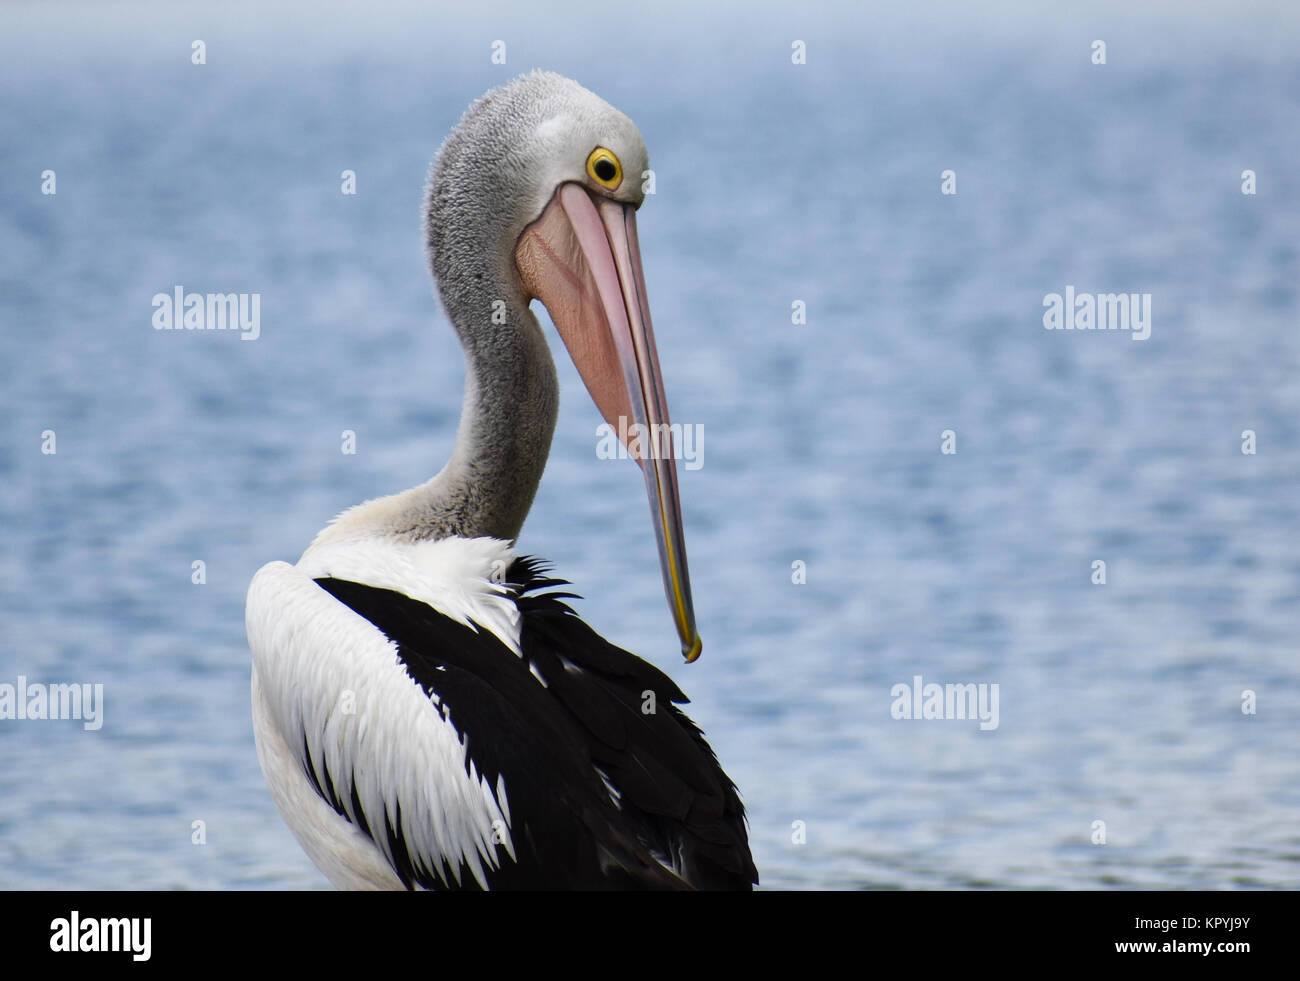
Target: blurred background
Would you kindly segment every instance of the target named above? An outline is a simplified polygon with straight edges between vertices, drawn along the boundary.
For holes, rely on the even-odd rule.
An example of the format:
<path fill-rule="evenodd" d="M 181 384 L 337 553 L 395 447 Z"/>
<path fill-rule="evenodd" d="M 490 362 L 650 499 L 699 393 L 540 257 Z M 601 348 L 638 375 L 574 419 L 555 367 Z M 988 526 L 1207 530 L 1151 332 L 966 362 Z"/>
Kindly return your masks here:
<path fill-rule="evenodd" d="M 657 184 L 638 221 L 672 418 L 704 427 L 703 467 L 679 472 L 703 660 L 681 664 L 636 466 L 595 458 L 597 414 L 548 323 L 565 397 L 549 466 L 520 544 L 574 582 L 588 623 L 671 673 L 743 796 L 765 888 L 1267 888 L 1299 885 L 1300 349 L 1297 296 L 1300 219 L 1300 9 L 1284 3 L 1054 5 L 918 3 L 896 12 L 817 4 L 475 5 L 470 13 L 378 2 L 356 5 L 5 4 L 0 19 L 0 681 L 103 683 L 103 729 L 68 721 L 0 721 L 0 886 L 15 888 L 327 888 L 271 804 L 251 734 L 243 593 L 260 564 L 295 558 L 338 510 L 428 479 L 452 451 L 464 365 L 425 268 L 420 209 L 429 160 L 472 98 L 535 66 L 570 75 L 627 113 L 644 132 Z M 1152 336 L 1044 330 L 1043 297 L 1066 289 L 1152 294 Z M 186 291 L 261 293 L 261 336 L 152 329 L 153 294 Z M 1001 725 L 891 719 L 892 685 L 924 680 L 999 684 Z M 356 171 L 357 194 L 340 194 L 342 171 Z M 356 432 L 356 455 L 340 453 L 342 430 Z M 940 454 L 942 431 L 956 433 L 957 454 Z M 957 194 L 940 194 L 942 171 L 955 172 Z"/>

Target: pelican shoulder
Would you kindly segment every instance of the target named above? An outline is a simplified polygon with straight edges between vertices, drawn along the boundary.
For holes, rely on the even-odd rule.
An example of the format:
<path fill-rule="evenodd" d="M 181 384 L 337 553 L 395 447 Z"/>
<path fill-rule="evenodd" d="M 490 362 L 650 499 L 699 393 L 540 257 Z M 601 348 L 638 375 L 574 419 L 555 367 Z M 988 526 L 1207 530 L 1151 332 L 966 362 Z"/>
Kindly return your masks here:
<path fill-rule="evenodd" d="M 355 869 L 390 869 L 388 886 L 397 888 L 414 883 L 457 885 L 470 878 L 486 888 L 487 871 L 513 855 L 504 782 L 487 780 L 468 757 L 465 741 L 436 693 L 422 688 L 404 667 L 396 645 L 372 623 L 325 591 L 314 579 L 371 576 L 373 589 L 420 593 L 413 598 L 462 623 L 473 617 L 501 621 L 487 628 L 504 644 L 510 635 L 504 611 L 490 599 L 499 595 L 488 580 L 478 588 L 469 577 L 458 581 L 459 594 L 446 583 L 417 573 L 432 558 L 430 549 L 399 550 L 385 563 L 375 549 L 339 547 L 305 555 L 298 567 L 275 561 L 259 569 L 250 586 L 245 618 L 253 660 L 254 718 L 261 762 L 277 802 L 303 847 L 336 885 L 354 888 Z M 439 550 L 441 557 L 484 558 L 501 552 L 484 542 Z M 454 607 L 457 596 L 486 602 Z M 320 808 L 324 804 L 335 813 L 332 821 Z"/>

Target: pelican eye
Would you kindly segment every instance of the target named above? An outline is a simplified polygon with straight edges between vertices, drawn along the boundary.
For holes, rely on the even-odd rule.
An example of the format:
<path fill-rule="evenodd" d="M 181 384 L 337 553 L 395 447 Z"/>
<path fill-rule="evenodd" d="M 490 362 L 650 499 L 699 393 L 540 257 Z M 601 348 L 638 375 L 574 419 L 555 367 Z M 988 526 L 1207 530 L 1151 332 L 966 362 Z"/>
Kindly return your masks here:
<path fill-rule="evenodd" d="M 608 149 L 603 147 L 597 147 L 589 156 L 587 162 L 587 173 L 595 182 L 608 189 L 616 190 L 622 181 L 622 167 L 616 155 Z"/>

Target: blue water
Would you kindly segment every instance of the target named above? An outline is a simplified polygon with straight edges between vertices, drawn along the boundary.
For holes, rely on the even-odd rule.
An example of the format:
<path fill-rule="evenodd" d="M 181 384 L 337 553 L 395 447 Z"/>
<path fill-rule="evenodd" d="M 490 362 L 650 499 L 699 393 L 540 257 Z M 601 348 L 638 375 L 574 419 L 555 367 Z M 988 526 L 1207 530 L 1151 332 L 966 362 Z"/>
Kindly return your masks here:
<path fill-rule="evenodd" d="M 251 738 L 242 598 L 253 571 L 270 559 L 293 559 L 342 507 L 426 480 L 450 454 L 460 404 L 463 363 L 426 273 L 418 212 L 428 161 L 467 103 L 490 86 L 537 65 L 572 75 L 626 111 L 644 131 L 658 185 L 638 224 L 673 418 L 704 427 L 704 466 L 680 474 L 703 660 L 680 664 L 637 468 L 595 458 L 597 414 L 557 343 L 564 400 L 550 464 L 522 540 L 587 597 L 578 608 L 597 629 L 672 673 L 746 801 L 763 885 L 790 888 L 1216 888 L 1300 886 L 1297 626 L 1300 621 L 1300 302 L 1300 81 L 1296 14 L 1225 4 L 1222 11 L 1065 15 L 1000 4 L 972 16 L 947 5 L 884 18 L 830 8 L 795 17 L 779 5 L 741 17 L 677 10 L 628 28 L 584 5 L 563 16 L 494 7 L 454 23 L 410 6 L 275 21 L 241 6 L 192 16 L 162 6 L 8 7 L 0 48 L 0 571 L 0 679 L 104 684 L 105 723 L 0 721 L 0 886 L 44 888 L 323 888 L 325 881 L 298 848 L 267 795 Z M 151 296 L 175 288 L 262 294 L 261 338 L 152 330 Z M 1044 331 L 1042 297 L 1065 290 L 1152 293 L 1152 336 Z M 924 680 L 999 684 L 1000 725 L 891 719 L 892 685 Z M 358 195 L 339 194 L 341 170 L 357 171 Z M 1093 39 L 1108 40 L 1107 65 L 1088 62 Z M 791 39 L 807 41 L 807 65 L 790 64 Z M 507 40 L 507 65 L 490 64 L 491 40 Z M 207 40 L 207 65 L 189 63 L 194 38 Z M 1242 170 L 1256 171 L 1258 194 L 1241 194 Z M 39 193 L 45 169 L 57 172 L 57 195 Z M 343 429 L 357 433 L 357 454 L 339 452 Z M 1095 559 L 1108 563 L 1105 586 L 1089 581 Z M 790 324 L 794 300 L 806 302 L 807 324 Z M 958 194 L 938 193 L 951 168 Z"/>

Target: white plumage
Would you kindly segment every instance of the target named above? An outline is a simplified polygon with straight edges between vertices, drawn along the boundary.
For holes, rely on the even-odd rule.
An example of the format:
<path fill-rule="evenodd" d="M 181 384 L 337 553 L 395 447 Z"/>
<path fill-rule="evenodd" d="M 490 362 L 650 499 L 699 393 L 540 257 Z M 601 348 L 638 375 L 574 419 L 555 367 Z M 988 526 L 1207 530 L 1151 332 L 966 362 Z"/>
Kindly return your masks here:
<path fill-rule="evenodd" d="M 493 539 L 448 539 L 410 544 L 373 541 L 333 542 L 309 548 L 296 567 L 280 561 L 267 564 L 254 576 L 247 597 L 246 626 L 253 657 L 253 713 L 260 760 L 275 800 L 305 851 L 338 888 L 403 888 L 391 865 L 392 855 L 359 829 L 352 800 L 342 798 L 352 820 L 346 820 L 323 800 L 304 771 L 330 775 L 337 788 L 355 784 L 365 816 L 383 815 L 396 827 L 399 807 L 401 835 L 428 869 L 444 881 L 456 881 L 462 860 L 485 889 L 484 865 L 499 865 L 502 854 L 513 858 L 507 792 L 503 779 L 493 788 L 476 773 L 454 721 L 435 693 L 426 694 L 403 667 L 394 644 L 369 622 L 320 588 L 313 579 L 331 576 L 400 592 L 465 625 L 473 621 L 518 653 L 518 610 L 495 581 L 513 556 L 509 544 Z"/>

